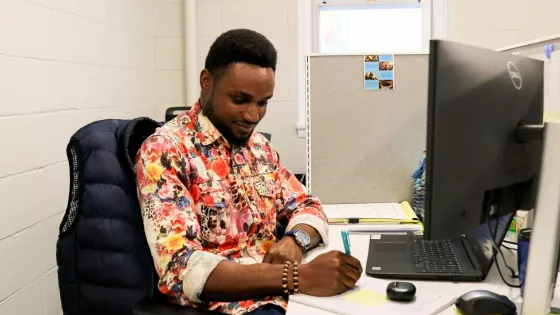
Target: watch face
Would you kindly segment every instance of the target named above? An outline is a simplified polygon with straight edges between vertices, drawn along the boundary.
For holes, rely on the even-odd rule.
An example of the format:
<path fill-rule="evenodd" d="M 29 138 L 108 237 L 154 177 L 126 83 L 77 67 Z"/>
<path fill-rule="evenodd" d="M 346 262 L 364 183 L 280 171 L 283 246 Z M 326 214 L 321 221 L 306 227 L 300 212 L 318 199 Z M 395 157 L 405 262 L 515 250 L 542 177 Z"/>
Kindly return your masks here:
<path fill-rule="evenodd" d="M 306 232 L 298 231 L 295 234 L 297 241 L 305 247 L 309 245 L 310 243 L 310 239 Z"/>

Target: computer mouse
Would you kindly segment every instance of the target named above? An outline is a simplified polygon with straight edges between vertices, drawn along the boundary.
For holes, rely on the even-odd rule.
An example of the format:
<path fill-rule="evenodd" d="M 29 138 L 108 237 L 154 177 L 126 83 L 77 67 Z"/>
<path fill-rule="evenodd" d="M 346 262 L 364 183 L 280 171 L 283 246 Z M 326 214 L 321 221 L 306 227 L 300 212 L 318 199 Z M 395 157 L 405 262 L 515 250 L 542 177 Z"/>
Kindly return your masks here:
<path fill-rule="evenodd" d="M 413 283 L 407 282 L 395 281 L 389 283 L 386 289 L 386 293 L 389 300 L 394 301 L 411 301 L 415 298 L 416 288 Z"/>
<path fill-rule="evenodd" d="M 505 296 L 497 294 L 493 292 L 484 290 L 473 290 L 464 294 L 457 299 L 455 303 L 456 307 L 462 314 L 469 315 L 491 315 L 495 314 L 512 315 L 516 315 L 516 307 L 514 303 Z"/>

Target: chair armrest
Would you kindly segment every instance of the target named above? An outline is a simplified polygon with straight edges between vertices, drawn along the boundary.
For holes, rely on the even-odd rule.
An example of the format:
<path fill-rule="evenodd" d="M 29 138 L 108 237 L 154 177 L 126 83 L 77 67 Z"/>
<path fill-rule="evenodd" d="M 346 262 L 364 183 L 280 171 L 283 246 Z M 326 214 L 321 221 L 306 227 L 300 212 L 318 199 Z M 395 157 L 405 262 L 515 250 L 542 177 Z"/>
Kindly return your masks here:
<path fill-rule="evenodd" d="M 217 313 L 205 310 L 201 310 L 183 306 L 173 304 L 165 302 L 164 303 L 151 301 L 144 301 L 139 304 L 133 311 L 135 315 L 206 315 L 217 314 Z"/>

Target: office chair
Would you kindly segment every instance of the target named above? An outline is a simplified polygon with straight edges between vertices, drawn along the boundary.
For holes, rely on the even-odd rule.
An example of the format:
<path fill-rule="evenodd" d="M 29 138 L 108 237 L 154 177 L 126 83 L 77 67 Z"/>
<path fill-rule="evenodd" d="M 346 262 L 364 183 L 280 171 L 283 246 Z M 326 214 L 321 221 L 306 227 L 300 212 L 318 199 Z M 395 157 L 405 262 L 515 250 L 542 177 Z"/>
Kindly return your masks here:
<path fill-rule="evenodd" d="M 67 148 L 71 178 L 68 207 L 61 223 L 56 255 L 57 261 L 61 302 L 65 315 L 79 315 L 96 314 L 103 312 L 119 315 L 202 315 L 216 313 L 171 304 L 156 288 L 150 289 L 148 278 L 152 277 L 152 283 L 158 279 L 146 242 L 140 217 L 140 210 L 136 200 L 133 162 L 142 142 L 162 124 L 143 117 L 132 120 L 120 120 L 110 119 L 92 122 L 81 128 L 72 136 Z M 112 199 L 94 198 L 85 196 L 83 191 L 92 191 L 91 184 L 98 188 L 101 178 L 104 184 L 120 193 L 119 197 Z M 127 261 L 126 268 L 113 266 L 106 255 L 115 255 L 115 251 L 106 251 L 102 248 L 120 248 L 124 246 L 135 250 L 121 252 L 127 256 L 122 258 Z M 116 220 L 125 226 L 131 238 L 124 244 L 120 244 L 114 240 L 114 229 Z M 166 111 L 166 119 L 176 116 L 176 112 L 189 109 L 174 107 Z M 278 224 L 277 236 L 282 237 L 286 228 Z M 118 287 L 102 285 L 107 282 L 117 283 Z M 98 253 L 94 254 L 88 247 L 97 244 L 92 248 Z M 81 280 L 88 286 L 86 291 L 82 286 Z M 112 168 L 104 167 L 108 162 Z M 87 246 L 85 252 L 81 246 Z M 121 293 L 115 294 L 117 288 Z"/>
<path fill-rule="evenodd" d="M 68 204 L 60 226 L 56 249 L 57 271 L 62 309 L 65 315 L 91 315 L 96 314 L 133 315 L 202 315 L 216 313 L 207 311 L 173 305 L 156 288 L 157 276 L 146 240 L 137 196 L 133 162 L 142 142 L 162 124 L 142 117 L 132 120 L 107 119 L 93 122 L 79 129 L 71 138 L 67 147 L 67 153 L 71 176 Z"/>
<path fill-rule="evenodd" d="M 191 107 L 187 106 L 183 106 L 185 107 L 171 107 L 166 110 L 165 117 L 165 122 L 168 122 L 174 118 L 179 114 L 182 112 L 187 111 L 191 109 Z"/>
<path fill-rule="evenodd" d="M 259 132 L 269 141 L 271 141 L 271 134 L 269 133 Z"/>

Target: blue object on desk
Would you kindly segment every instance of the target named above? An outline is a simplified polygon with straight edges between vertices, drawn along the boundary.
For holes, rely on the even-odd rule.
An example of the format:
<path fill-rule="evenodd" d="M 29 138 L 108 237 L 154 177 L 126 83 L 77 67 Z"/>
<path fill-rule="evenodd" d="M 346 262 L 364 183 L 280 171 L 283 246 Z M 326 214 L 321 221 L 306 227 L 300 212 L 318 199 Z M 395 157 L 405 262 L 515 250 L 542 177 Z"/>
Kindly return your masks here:
<path fill-rule="evenodd" d="M 341 235 L 345 251 L 345 252 L 347 255 L 351 255 L 350 248 L 350 243 L 348 233 L 346 230 L 341 230 Z"/>
<path fill-rule="evenodd" d="M 524 287 L 525 279 L 527 264 L 529 248 L 530 243 L 531 229 L 522 229 L 518 235 L 518 253 L 517 257 L 518 263 L 519 279 L 521 288 L 521 296 L 523 296 Z"/>
<path fill-rule="evenodd" d="M 413 183 L 413 189 L 411 206 L 417 217 L 423 222 L 424 217 L 425 195 L 425 185 L 426 159 L 426 151 L 422 151 L 422 156 L 418 168 L 414 171 L 412 175 Z"/>
<path fill-rule="evenodd" d="M 555 45 L 551 44 L 549 45 L 545 45 L 545 55 L 547 59 L 550 59 L 551 57 L 551 53 L 554 52 L 555 47 L 553 46 Z"/>
<path fill-rule="evenodd" d="M 422 175 L 425 169 L 426 163 L 426 157 L 425 152 L 424 152 L 418 167 L 413 173 L 412 176 L 412 178 L 416 180 L 420 178 Z"/>

